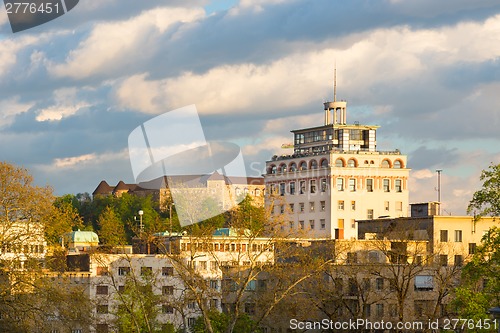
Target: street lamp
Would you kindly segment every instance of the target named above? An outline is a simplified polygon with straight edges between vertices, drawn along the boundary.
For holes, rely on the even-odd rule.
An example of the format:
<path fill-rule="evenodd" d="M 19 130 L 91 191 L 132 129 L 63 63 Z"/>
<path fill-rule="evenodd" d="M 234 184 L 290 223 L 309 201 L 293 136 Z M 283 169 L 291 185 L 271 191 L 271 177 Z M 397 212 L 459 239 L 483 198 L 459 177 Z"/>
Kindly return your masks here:
<path fill-rule="evenodd" d="M 142 236 L 143 228 L 143 214 L 144 214 L 143 210 L 139 210 L 138 212 L 140 221 L 140 236 Z"/>

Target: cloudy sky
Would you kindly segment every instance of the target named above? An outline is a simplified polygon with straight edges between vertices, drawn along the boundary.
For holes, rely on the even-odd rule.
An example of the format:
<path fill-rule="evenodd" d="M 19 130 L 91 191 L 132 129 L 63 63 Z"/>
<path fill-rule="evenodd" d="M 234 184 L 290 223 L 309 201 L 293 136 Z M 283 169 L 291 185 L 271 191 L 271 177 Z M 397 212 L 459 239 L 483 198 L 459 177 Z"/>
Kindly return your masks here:
<path fill-rule="evenodd" d="M 134 182 L 127 146 L 128 136 L 133 129 L 156 115 L 191 104 L 197 107 L 207 139 L 234 142 L 241 146 L 251 174 L 255 176 L 272 155 L 288 153 L 279 147 L 291 139 L 290 129 L 323 125 L 322 102 L 332 98 L 332 77 L 335 62 L 337 67 L 338 97 L 348 100 L 348 122 L 379 125 L 378 148 L 384 150 L 399 149 L 409 156 L 411 202 L 437 200 L 435 169 L 443 169 L 442 191 L 445 213 L 464 214 L 468 200 L 479 185 L 480 171 L 492 163 L 500 163 L 500 0 L 350 0 L 242 0 L 238 1 L 178 0 L 80 0 L 79 5 L 62 17 L 36 28 L 12 34 L 4 6 L 0 11 L 0 159 L 29 168 L 39 185 L 51 184 L 56 194 L 92 192 L 103 178 L 113 185 L 120 180 Z"/>

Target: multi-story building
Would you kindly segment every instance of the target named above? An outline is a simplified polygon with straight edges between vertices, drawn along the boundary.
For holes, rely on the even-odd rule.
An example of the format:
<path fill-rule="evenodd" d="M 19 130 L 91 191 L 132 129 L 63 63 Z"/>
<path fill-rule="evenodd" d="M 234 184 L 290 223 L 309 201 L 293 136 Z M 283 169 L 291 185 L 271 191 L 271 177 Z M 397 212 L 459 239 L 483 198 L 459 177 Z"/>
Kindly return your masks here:
<path fill-rule="evenodd" d="M 356 220 L 371 219 L 384 216 L 391 217 L 407 216 L 409 195 L 407 157 L 398 150 L 390 151 L 377 150 L 376 132 L 379 126 L 347 123 L 347 101 L 337 101 L 335 92 L 334 102 L 324 102 L 325 120 L 323 126 L 293 130 L 294 138 L 294 153 L 290 155 L 274 156 L 266 164 L 265 182 L 268 195 L 266 200 L 268 205 L 274 205 L 276 214 L 285 213 L 289 215 L 289 228 L 298 230 L 302 229 L 308 237 L 343 239 L 351 239 L 357 236 Z"/>
<path fill-rule="evenodd" d="M 166 327 L 171 325 L 176 328 L 193 326 L 198 317 L 203 314 L 198 305 L 206 302 L 209 308 L 221 311 L 231 308 L 231 303 L 224 296 L 227 286 L 248 284 L 250 289 L 256 285 L 255 281 L 243 281 L 242 274 L 231 275 L 230 271 L 248 270 L 252 266 L 256 271 L 259 266 L 274 262 L 274 250 L 272 240 L 268 238 L 253 237 L 247 232 L 238 232 L 233 229 L 219 229 L 211 236 L 197 237 L 184 233 L 179 234 L 159 233 L 151 248 L 154 254 L 138 253 L 115 253 L 122 250 L 111 253 L 92 252 L 68 255 L 68 270 L 63 276 L 65 283 L 83 285 L 94 306 L 93 315 L 95 322 L 89 331 L 102 332 L 110 332 L 118 329 L 119 317 L 127 306 L 132 307 L 143 302 L 155 305 L 149 313 L 157 316 L 150 321 L 158 328 Z M 241 299 L 243 310 L 250 311 L 253 303 Z M 88 331 L 90 329 L 78 323 L 74 323 L 74 330 Z M 86 245 L 79 245 L 89 248 L 92 242 Z"/>
<path fill-rule="evenodd" d="M 127 193 L 143 197 L 151 195 L 153 199 L 159 203 L 161 209 L 167 209 L 172 200 L 168 182 L 171 181 L 175 183 L 185 183 L 187 189 L 201 197 L 200 192 L 209 196 L 219 199 L 222 209 L 229 209 L 247 195 L 253 199 L 255 205 L 262 206 L 264 203 L 264 179 L 261 177 L 246 177 L 224 176 L 220 174 L 217 171 L 209 175 L 197 176 L 171 176 L 159 178 L 147 183 L 135 184 L 127 184 L 121 181 L 115 186 L 110 186 L 105 180 L 101 181 L 93 193 L 93 197 L 113 195 L 119 198 L 123 193 Z"/>

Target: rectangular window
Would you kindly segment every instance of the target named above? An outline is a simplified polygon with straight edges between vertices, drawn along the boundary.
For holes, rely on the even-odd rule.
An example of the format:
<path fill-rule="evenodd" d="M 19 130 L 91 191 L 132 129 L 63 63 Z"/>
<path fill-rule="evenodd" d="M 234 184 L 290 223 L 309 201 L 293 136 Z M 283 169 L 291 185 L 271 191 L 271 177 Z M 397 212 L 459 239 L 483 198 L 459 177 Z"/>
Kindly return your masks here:
<path fill-rule="evenodd" d="M 98 314 L 107 314 L 109 311 L 108 306 L 107 304 L 103 304 L 101 305 L 97 305 L 97 309 L 96 309 Z"/>
<path fill-rule="evenodd" d="M 415 275 L 414 286 L 414 290 L 417 291 L 429 291 L 433 290 L 434 286 L 433 280 L 433 276 L 429 275 L 417 275 L 416 277 Z"/>
<path fill-rule="evenodd" d="M 321 211 L 325 211 L 326 207 L 326 202 L 324 201 L 320 201 L 320 205 Z"/>
<path fill-rule="evenodd" d="M 339 200 L 338 203 L 338 210 L 344 210 L 344 202 L 343 200 Z"/>
<path fill-rule="evenodd" d="M 162 286 L 162 295 L 173 295 L 174 293 L 174 287 L 172 286 Z"/>
<path fill-rule="evenodd" d="M 364 307 L 364 314 L 365 318 L 369 318 L 371 315 L 371 305 L 369 304 L 365 304 Z"/>
<path fill-rule="evenodd" d="M 292 229 L 294 228 L 294 221 L 289 221 L 289 228 Z"/>
<path fill-rule="evenodd" d="M 304 181 L 300 181 L 300 192 L 298 193 L 303 194 L 306 192 L 306 182 Z"/>
<path fill-rule="evenodd" d="M 207 261 L 200 261 L 199 264 L 199 270 L 201 270 L 206 271 L 207 269 Z"/>
<path fill-rule="evenodd" d="M 355 201 L 351 201 L 351 210 L 354 210 L 352 211 L 356 210 L 356 202 Z"/>
<path fill-rule="evenodd" d="M 97 269 L 97 275 L 100 276 L 107 276 L 109 274 L 108 269 L 108 267 L 104 266 L 98 266 Z"/>
<path fill-rule="evenodd" d="M 443 266 L 447 266 L 448 264 L 448 256 L 446 255 L 440 255 L 439 257 L 440 265 Z"/>
<path fill-rule="evenodd" d="M 290 182 L 289 187 L 289 189 L 290 195 L 294 195 L 295 193 L 295 182 Z"/>
<path fill-rule="evenodd" d="M 299 227 L 300 229 L 304 229 L 304 221 L 299 221 Z"/>
<path fill-rule="evenodd" d="M 315 228 L 315 220 L 309 220 L 310 228 L 313 229 Z"/>
<path fill-rule="evenodd" d="M 401 201 L 397 201 L 396 204 L 396 210 L 401 212 L 402 210 L 402 203 Z"/>
<path fill-rule="evenodd" d="M 118 275 L 120 276 L 124 276 L 129 274 L 130 272 L 130 267 L 119 267 L 118 270 Z"/>
<path fill-rule="evenodd" d="M 313 202 L 308 203 L 310 204 L 310 212 L 314 212 L 315 208 L 315 203 Z"/>
<path fill-rule="evenodd" d="M 279 192 L 280 196 L 284 196 L 285 195 L 285 191 L 286 185 L 285 183 L 280 183 L 279 186 Z"/>
<path fill-rule="evenodd" d="M 190 328 L 195 326 L 196 322 L 196 318 L 195 317 L 191 317 L 189 318 L 188 319 L 188 327 L 190 327 Z"/>
<path fill-rule="evenodd" d="M 320 226 L 321 230 L 324 230 L 326 227 L 326 220 L 324 219 L 320 219 Z"/>
<path fill-rule="evenodd" d="M 338 228 L 340 229 L 344 229 L 344 219 L 338 219 Z"/>
<path fill-rule="evenodd" d="M 280 205 L 280 212 L 282 215 L 285 211 L 285 205 Z"/>
<path fill-rule="evenodd" d="M 108 286 L 103 285 L 100 285 L 96 286 L 96 294 L 99 295 L 107 295 L 108 293 Z"/>
<path fill-rule="evenodd" d="M 384 192 L 390 192 L 390 180 L 388 179 L 383 179 L 383 188 Z"/>
<path fill-rule="evenodd" d="M 172 306 L 167 304 L 163 304 L 162 307 L 162 313 L 165 314 L 173 314 L 174 310 Z"/>
<path fill-rule="evenodd" d="M 448 230 L 440 230 L 440 242 L 448 242 Z"/>
<path fill-rule="evenodd" d="M 384 304 L 376 304 L 376 314 L 378 318 L 379 316 L 379 318 L 384 316 Z"/>
<path fill-rule="evenodd" d="M 173 267 L 162 267 L 162 276 L 173 276 L 174 272 L 174 271 Z"/>
<path fill-rule="evenodd" d="M 454 258 L 454 265 L 457 266 L 462 266 L 463 264 L 463 256 L 461 255 L 455 255 Z"/>
<path fill-rule="evenodd" d="M 353 192 L 356 191 L 356 179 L 351 179 L 353 178 L 349 179 L 349 191 Z"/>
<path fill-rule="evenodd" d="M 344 179 L 342 178 L 337 178 L 336 182 L 337 186 L 337 191 L 344 191 Z"/>
<path fill-rule="evenodd" d="M 143 266 L 142 268 L 141 266 L 141 276 L 151 276 L 152 272 L 152 267 L 147 267 Z"/>
<path fill-rule="evenodd" d="M 384 204 L 385 211 L 389 211 L 390 209 L 390 205 L 389 201 L 385 201 Z"/>
<path fill-rule="evenodd" d="M 354 229 L 356 228 L 356 224 L 355 219 L 351 219 L 351 228 Z"/>
<path fill-rule="evenodd" d="M 327 179 L 323 178 L 320 181 L 321 192 L 326 192 L 327 188 Z"/>
<path fill-rule="evenodd" d="M 376 281 L 376 290 L 380 291 L 383 290 L 384 286 L 384 279 L 382 278 L 377 278 Z"/>
<path fill-rule="evenodd" d="M 366 186 L 367 192 L 373 192 L 373 179 L 366 179 Z"/>
<path fill-rule="evenodd" d="M 462 230 L 455 230 L 455 242 L 462 242 Z"/>
<path fill-rule="evenodd" d="M 316 193 L 316 180 L 310 180 L 310 193 Z"/>
<path fill-rule="evenodd" d="M 476 243 L 469 243 L 469 254 L 471 255 L 475 254 L 476 250 Z"/>
<path fill-rule="evenodd" d="M 367 212 L 367 219 L 373 219 L 374 217 L 374 213 L 373 209 L 368 209 Z"/>
<path fill-rule="evenodd" d="M 299 206 L 300 212 L 304 212 L 305 208 L 304 203 L 299 203 Z"/>
<path fill-rule="evenodd" d="M 396 179 L 395 182 L 395 188 L 396 192 L 402 192 L 402 181 L 400 179 Z"/>
<path fill-rule="evenodd" d="M 292 202 L 290 205 L 289 203 L 289 208 L 291 213 L 295 212 L 294 211 L 294 205 Z"/>

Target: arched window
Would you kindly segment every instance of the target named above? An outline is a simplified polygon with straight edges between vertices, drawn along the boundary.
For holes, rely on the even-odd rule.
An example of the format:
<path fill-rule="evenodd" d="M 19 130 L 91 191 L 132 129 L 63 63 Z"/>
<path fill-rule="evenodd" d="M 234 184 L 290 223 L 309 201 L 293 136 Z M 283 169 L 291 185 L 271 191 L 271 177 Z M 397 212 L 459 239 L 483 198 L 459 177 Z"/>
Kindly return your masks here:
<path fill-rule="evenodd" d="M 307 170 L 307 163 L 304 161 L 303 160 L 300 164 L 299 170 Z"/>
<path fill-rule="evenodd" d="M 297 166 L 295 162 L 291 162 L 293 163 L 290 163 L 289 167 L 289 171 L 291 172 L 295 172 L 297 170 Z"/>
<path fill-rule="evenodd" d="M 237 187 L 235 190 L 235 192 L 237 196 L 241 195 L 241 191 L 240 188 Z"/>
<path fill-rule="evenodd" d="M 317 169 L 318 167 L 317 161 L 313 159 L 312 161 L 311 159 L 310 165 L 310 169 Z"/>
<path fill-rule="evenodd" d="M 284 164 L 281 164 L 279 168 L 279 172 L 282 173 L 286 172 L 287 168 L 286 164 L 282 163 Z"/>
<path fill-rule="evenodd" d="M 381 167 L 384 168 L 389 168 L 391 167 L 390 164 L 389 160 L 385 159 L 384 159 L 381 164 Z"/>
<path fill-rule="evenodd" d="M 403 168 L 403 164 L 401 160 L 396 160 L 394 163 L 393 167 L 396 169 L 400 169 Z"/>
<path fill-rule="evenodd" d="M 344 167 L 345 165 L 345 163 L 343 159 L 342 158 L 338 158 L 335 163 L 335 167 Z"/>
<path fill-rule="evenodd" d="M 323 159 L 322 161 L 321 159 L 321 168 L 327 168 L 328 166 L 328 161 L 327 159 Z"/>
<path fill-rule="evenodd" d="M 256 189 L 255 192 L 255 196 L 260 196 L 261 192 L 260 194 L 260 189 Z"/>
<path fill-rule="evenodd" d="M 271 165 L 268 170 L 268 174 L 276 174 L 277 170 L 277 169 L 276 165 Z"/>
<path fill-rule="evenodd" d="M 350 159 L 349 159 L 347 163 L 348 167 L 357 167 L 358 164 L 356 160 L 352 158 Z"/>
<path fill-rule="evenodd" d="M 364 164 L 369 164 L 369 162 L 370 161 L 366 160 L 365 159 Z"/>

